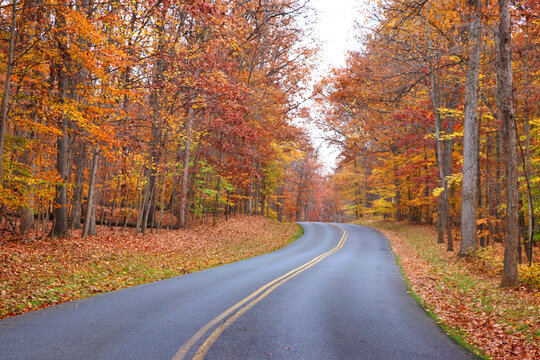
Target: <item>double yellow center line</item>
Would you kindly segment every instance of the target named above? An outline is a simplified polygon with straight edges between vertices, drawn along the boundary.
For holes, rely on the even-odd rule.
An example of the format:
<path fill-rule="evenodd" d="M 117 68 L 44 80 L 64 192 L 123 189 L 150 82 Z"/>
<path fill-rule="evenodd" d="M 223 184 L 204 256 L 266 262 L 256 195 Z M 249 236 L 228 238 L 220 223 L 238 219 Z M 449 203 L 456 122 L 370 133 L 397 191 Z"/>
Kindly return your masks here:
<path fill-rule="evenodd" d="M 180 348 L 173 358 L 173 360 L 183 360 L 186 355 L 196 342 L 200 339 L 212 328 L 223 319 L 227 319 L 212 332 L 198 349 L 192 359 L 195 360 L 203 360 L 211 346 L 219 337 L 223 331 L 247 311 L 282 284 L 308 269 L 328 256 L 333 254 L 342 248 L 346 241 L 348 233 L 342 226 L 334 225 L 344 232 L 338 244 L 334 248 L 323 254 L 277 278 L 263 286 L 216 317 L 199 330 Z"/>

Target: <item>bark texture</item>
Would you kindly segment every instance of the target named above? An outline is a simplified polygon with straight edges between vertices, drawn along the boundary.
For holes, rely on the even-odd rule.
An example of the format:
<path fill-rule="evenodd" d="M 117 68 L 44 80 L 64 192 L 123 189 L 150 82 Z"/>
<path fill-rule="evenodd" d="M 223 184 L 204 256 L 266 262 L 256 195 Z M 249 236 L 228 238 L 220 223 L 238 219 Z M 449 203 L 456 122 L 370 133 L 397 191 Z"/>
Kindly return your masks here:
<path fill-rule="evenodd" d="M 98 163 L 99 151 L 100 150 L 96 149 L 93 154 L 90 172 L 89 177 L 88 194 L 87 209 L 84 224 L 82 231 L 82 239 L 89 235 L 96 235 L 97 231 L 96 231 L 95 208 L 96 201 L 95 200 L 95 188 L 97 168 Z"/>
<path fill-rule="evenodd" d="M 192 115 L 192 111 L 189 111 L 187 118 L 187 135 L 186 139 L 185 148 L 181 187 L 180 191 L 179 218 L 179 222 L 181 227 L 186 226 L 186 211 L 188 183 L 189 167 L 191 147 L 192 134 L 193 122 Z"/>
<path fill-rule="evenodd" d="M 517 165 L 518 163 L 516 127 L 514 117 L 513 90 L 513 85 L 511 57 L 511 29 L 510 6 L 508 0 L 499 0 L 499 28 L 500 44 L 499 55 L 500 59 L 499 64 L 499 70 L 500 84 L 499 88 L 500 108 L 500 113 L 503 125 L 503 134 L 505 138 L 506 170 L 507 194 L 507 210 L 506 221 L 505 242 L 504 265 L 501 286 L 517 286 L 519 282 L 517 268 L 518 259 L 519 233 L 519 202 Z"/>
<path fill-rule="evenodd" d="M 468 46 L 469 52 L 466 75 L 464 128 L 463 151 L 463 171 L 462 194 L 461 231 L 462 240 L 459 255 L 466 256 L 477 249 L 478 245 L 477 236 L 476 212 L 477 208 L 478 145 L 478 104 L 479 98 L 478 94 L 479 72 L 481 37 L 481 23 L 480 12 L 481 4 L 480 0 L 468 0 L 470 16 Z"/>

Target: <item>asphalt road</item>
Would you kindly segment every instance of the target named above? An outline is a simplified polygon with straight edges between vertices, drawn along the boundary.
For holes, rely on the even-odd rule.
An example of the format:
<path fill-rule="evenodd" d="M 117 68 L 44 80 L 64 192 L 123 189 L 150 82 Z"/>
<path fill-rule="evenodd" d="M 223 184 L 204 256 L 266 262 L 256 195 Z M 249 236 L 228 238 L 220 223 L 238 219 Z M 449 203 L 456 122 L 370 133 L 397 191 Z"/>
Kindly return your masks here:
<path fill-rule="evenodd" d="M 60 305 L 0 321 L 0 359 L 203 359 L 348 359 L 470 359 L 474 357 L 451 340 L 409 295 L 386 239 L 377 231 L 360 226 L 317 223 L 303 223 L 305 234 L 288 247 L 266 255 L 200 272 L 118 291 Z"/>

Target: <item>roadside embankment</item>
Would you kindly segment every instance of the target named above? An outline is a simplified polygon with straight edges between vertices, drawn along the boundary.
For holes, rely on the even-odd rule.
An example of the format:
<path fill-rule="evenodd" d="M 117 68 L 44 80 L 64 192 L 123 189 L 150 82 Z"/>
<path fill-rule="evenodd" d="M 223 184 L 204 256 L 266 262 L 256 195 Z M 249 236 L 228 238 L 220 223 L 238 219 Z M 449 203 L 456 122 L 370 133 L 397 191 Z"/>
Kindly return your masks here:
<path fill-rule="evenodd" d="M 225 264 L 270 252 L 285 246 L 301 235 L 301 226 L 291 223 L 280 223 L 261 216 L 239 216 L 226 221 L 220 221 L 214 226 L 202 226 L 186 230 L 164 230 L 144 236 L 131 232 L 123 234 L 105 227 L 100 228 L 97 236 L 81 239 L 79 232 L 74 232 L 71 237 L 59 239 L 43 239 L 27 242 L 6 238 L 0 239 L 0 318 L 6 317 L 97 294 L 168 278 Z"/>
<path fill-rule="evenodd" d="M 450 336 L 478 354 L 493 359 L 540 359 L 540 296 L 538 264 L 533 264 L 532 269 L 525 265 L 520 266 L 521 287 L 512 289 L 500 288 L 503 250 L 503 244 L 496 244 L 480 251 L 471 259 L 457 258 L 458 243 L 454 244 L 455 252 L 446 252 L 446 244 L 437 244 L 435 231 L 432 227 L 391 222 L 364 221 L 359 224 L 376 228 L 385 234 L 389 239 L 399 265 L 413 295 Z M 537 260 L 540 254 L 535 254 Z"/>

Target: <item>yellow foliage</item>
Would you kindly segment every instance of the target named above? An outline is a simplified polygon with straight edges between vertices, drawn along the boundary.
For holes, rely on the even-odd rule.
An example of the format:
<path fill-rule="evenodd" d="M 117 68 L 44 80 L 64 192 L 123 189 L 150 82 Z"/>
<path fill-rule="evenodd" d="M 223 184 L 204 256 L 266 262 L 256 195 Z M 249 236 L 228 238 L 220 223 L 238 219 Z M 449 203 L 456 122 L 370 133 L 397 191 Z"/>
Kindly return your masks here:
<path fill-rule="evenodd" d="M 494 120 L 494 117 L 489 113 L 482 113 L 481 116 L 482 120 L 485 121 L 490 121 Z"/>
<path fill-rule="evenodd" d="M 447 117 L 452 116 L 463 117 L 463 111 L 457 110 L 458 109 L 443 108 L 439 108 L 438 110 L 442 117 Z"/>
<path fill-rule="evenodd" d="M 438 197 L 443 193 L 444 189 L 443 187 L 438 187 L 434 189 L 433 189 L 432 193 L 434 197 Z"/>
<path fill-rule="evenodd" d="M 483 265 L 487 272 L 491 275 L 497 275 L 501 273 L 503 269 L 503 264 L 497 256 L 496 258 L 494 249 L 490 246 L 478 249 L 475 254 L 476 259 Z"/>
<path fill-rule="evenodd" d="M 452 174 L 446 177 L 445 178 L 449 187 L 450 187 L 453 185 L 457 185 L 461 184 L 463 178 L 463 174 L 461 173 L 455 173 L 457 174 Z"/>
<path fill-rule="evenodd" d="M 450 134 L 445 134 L 445 132 L 441 131 L 439 134 L 439 139 L 442 140 L 452 140 L 458 138 L 462 138 L 464 133 L 462 132 L 464 131 L 456 131 Z M 432 139 L 436 140 L 436 134 L 429 134 L 424 136 L 425 139 Z"/>
<path fill-rule="evenodd" d="M 534 263 L 530 266 L 527 264 L 519 264 L 518 269 L 519 279 L 524 283 L 530 285 L 540 287 L 540 264 Z"/>

